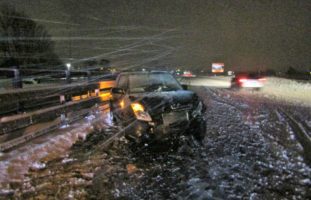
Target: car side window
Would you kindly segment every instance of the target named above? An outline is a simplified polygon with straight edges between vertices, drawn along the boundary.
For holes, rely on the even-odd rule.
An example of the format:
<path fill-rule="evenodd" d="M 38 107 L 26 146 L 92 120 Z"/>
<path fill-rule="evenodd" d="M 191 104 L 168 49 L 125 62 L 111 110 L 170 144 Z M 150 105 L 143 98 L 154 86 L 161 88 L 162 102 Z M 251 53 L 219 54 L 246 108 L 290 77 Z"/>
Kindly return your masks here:
<path fill-rule="evenodd" d="M 128 88 L 128 81 L 126 80 L 128 80 L 127 76 L 121 76 L 118 81 L 118 85 L 117 83 L 118 88 L 123 88 L 121 89 L 127 90 Z"/>

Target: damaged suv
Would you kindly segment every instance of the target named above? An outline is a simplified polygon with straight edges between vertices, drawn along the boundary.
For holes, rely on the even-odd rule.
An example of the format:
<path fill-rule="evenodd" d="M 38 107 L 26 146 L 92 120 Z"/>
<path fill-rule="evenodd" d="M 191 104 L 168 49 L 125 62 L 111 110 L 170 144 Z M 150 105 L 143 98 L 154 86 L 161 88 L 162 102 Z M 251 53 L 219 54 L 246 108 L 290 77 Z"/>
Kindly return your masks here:
<path fill-rule="evenodd" d="M 193 134 L 194 138 L 201 140 L 205 134 L 206 125 L 204 117 L 205 107 L 196 94 L 192 91 L 187 90 L 186 86 L 181 86 L 175 78 L 170 73 L 158 71 L 160 72 L 125 72 L 118 75 L 116 82 L 116 87 L 111 89 L 112 98 L 110 102 L 110 112 L 113 119 L 116 123 L 124 128 L 125 135 L 128 139 L 138 143 L 156 140 L 160 141 L 178 137 L 182 134 Z"/>

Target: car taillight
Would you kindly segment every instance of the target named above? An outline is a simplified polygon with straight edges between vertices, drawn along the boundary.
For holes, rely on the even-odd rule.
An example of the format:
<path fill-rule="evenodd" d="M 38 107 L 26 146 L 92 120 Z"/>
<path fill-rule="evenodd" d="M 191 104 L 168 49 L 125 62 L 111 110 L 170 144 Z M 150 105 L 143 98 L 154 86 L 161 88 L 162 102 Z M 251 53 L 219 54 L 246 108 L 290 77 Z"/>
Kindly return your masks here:
<path fill-rule="evenodd" d="M 243 83 L 247 81 L 247 79 L 242 78 L 238 80 L 238 82 Z"/>

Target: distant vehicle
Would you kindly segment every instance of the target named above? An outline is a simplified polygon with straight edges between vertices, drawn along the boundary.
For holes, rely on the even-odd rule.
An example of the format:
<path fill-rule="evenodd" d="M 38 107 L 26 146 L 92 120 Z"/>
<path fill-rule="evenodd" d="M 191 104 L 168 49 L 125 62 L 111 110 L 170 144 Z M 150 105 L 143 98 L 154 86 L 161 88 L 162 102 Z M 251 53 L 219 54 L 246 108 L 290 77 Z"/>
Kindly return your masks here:
<path fill-rule="evenodd" d="M 177 76 L 180 76 L 184 73 L 179 69 L 177 69 L 174 74 Z"/>
<path fill-rule="evenodd" d="M 227 74 L 229 76 L 233 76 L 234 74 L 234 72 L 232 71 L 228 71 Z"/>
<path fill-rule="evenodd" d="M 196 75 L 195 75 L 190 71 L 186 70 L 186 72 L 185 70 L 181 76 L 186 77 L 196 77 Z"/>
<path fill-rule="evenodd" d="M 200 140 L 204 137 L 205 131 L 205 120 L 203 114 L 205 111 L 205 106 L 196 94 L 192 91 L 187 90 L 185 86 L 181 86 L 177 80 L 168 72 L 124 72 L 119 75 L 116 81 L 116 87 L 111 89 L 112 99 L 110 102 L 111 115 L 113 116 L 113 120 L 119 125 L 126 127 L 125 134 L 126 138 L 137 143 L 153 141 L 151 140 L 161 141 L 179 137 L 181 133 L 193 134 L 194 137 Z"/>
<path fill-rule="evenodd" d="M 240 73 L 242 74 L 237 74 L 233 79 L 232 77 L 231 86 L 233 88 L 249 88 L 258 90 L 264 86 L 266 79 L 265 77 L 257 74 L 255 74 L 249 73 L 251 74 L 244 73 Z"/>

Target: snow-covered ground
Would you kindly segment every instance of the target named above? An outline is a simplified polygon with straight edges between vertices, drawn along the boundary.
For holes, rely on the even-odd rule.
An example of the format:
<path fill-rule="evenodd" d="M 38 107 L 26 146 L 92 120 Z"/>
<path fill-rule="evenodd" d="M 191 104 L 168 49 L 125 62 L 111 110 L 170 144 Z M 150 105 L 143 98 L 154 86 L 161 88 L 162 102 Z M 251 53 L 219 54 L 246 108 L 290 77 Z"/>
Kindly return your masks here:
<path fill-rule="evenodd" d="M 59 128 L 48 134 L 35 139 L 8 152 L 1 152 L 0 157 L 0 200 L 1 198 L 1 194 L 12 193 L 9 182 L 20 183 L 25 180 L 25 175 L 30 170 L 36 170 L 45 168 L 46 164 L 45 163 L 51 160 L 67 156 L 69 150 L 76 141 L 80 140 L 84 140 L 88 134 L 93 132 L 96 129 L 103 129 L 111 124 L 110 118 L 108 116 L 106 111 L 101 112 L 93 110 L 90 114 L 78 121 L 72 124 L 62 124 Z M 49 123 L 44 124 L 48 127 Z"/>
<path fill-rule="evenodd" d="M 265 87 L 260 91 L 238 90 L 230 89 L 230 77 L 199 77 L 192 79 L 181 80 L 190 85 L 204 85 L 205 87 L 193 87 L 207 106 L 206 122 L 207 130 L 205 140 L 202 146 L 198 145 L 194 140 L 188 137 L 180 142 L 178 148 L 159 153 L 155 153 L 146 147 L 135 152 L 129 149 L 127 141 L 123 138 L 104 153 L 101 146 L 108 137 L 114 134 L 115 130 L 109 129 L 110 119 L 106 114 L 102 118 L 91 115 L 79 122 L 59 131 L 54 135 L 50 135 L 36 139 L 29 145 L 22 146 L 12 151 L 0 154 L 0 196 L 32 198 L 40 196 L 44 198 L 52 197 L 63 198 L 91 198 L 108 199 L 125 197 L 135 199 L 238 199 L 243 198 L 255 200 L 260 199 L 309 199 L 311 192 L 311 170 L 307 160 L 310 156 L 297 137 L 295 129 L 282 114 L 280 109 L 284 109 L 294 117 L 309 135 L 311 120 L 311 83 L 272 77 L 268 78 Z M 98 121 L 95 134 L 90 134 L 86 141 L 71 147 L 80 137 L 85 138 L 87 134 L 94 132 L 93 120 Z"/>
<path fill-rule="evenodd" d="M 247 199 L 255 200 L 264 199 L 310 199 L 311 189 L 311 169 L 306 159 L 310 156 L 310 152 L 306 152 L 296 135 L 295 129 L 281 113 L 280 109 L 289 113 L 308 129 L 311 107 L 294 104 L 285 104 L 276 100 L 261 96 L 254 92 L 202 87 L 194 88 L 207 106 L 206 119 L 207 131 L 203 145 L 199 145 L 187 132 L 176 148 L 169 148 L 162 152 L 158 152 L 150 149 L 151 145 L 136 149 L 132 149 L 123 137 L 107 149 L 103 150 L 102 145 L 107 138 L 106 136 L 114 133 L 107 129 L 89 135 L 85 142 L 75 145 L 68 157 L 45 164 L 37 162 L 33 167 L 37 169 L 30 172 L 27 180 L 16 187 L 13 197 L 30 198 L 37 198 L 108 199 Z"/>
<path fill-rule="evenodd" d="M 204 86 L 216 88 L 227 88 L 231 87 L 231 78 L 233 77 L 227 76 L 201 76 L 203 77 L 187 78 L 177 78 L 181 83 L 193 86 Z"/>
<path fill-rule="evenodd" d="M 300 81 L 282 78 L 270 77 L 271 78 L 267 78 L 267 81 L 264 88 L 263 88 L 261 92 L 269 97 L 273 97 L 279 99 L 277 100 L 282 100 L 287 101 L 293 103 L 298 103 L 298 104 L 302 103 L 306 105 L 311 106 L 311 82 L 309 81 Z"/>
<path fill-rule="evenodd" d="M 289 103 L 302 104 L 309 106 L 311 106 L 311 81 L 301 81 L 282 78 L 272 77 L 267 77 L 265 84 L 261 91 L 255 92 L 260 96 L 264 96 L 268 98 L 284 101 Z M 185 78 L 179 80 L 183 83 L 188 84 L 194 86 L 203 86 L 215 88 L 231 88 L 231 77 L 225 76 L 214 76 L 216 77 L 210 76 L 212 77 L 207 77 Z"/>

